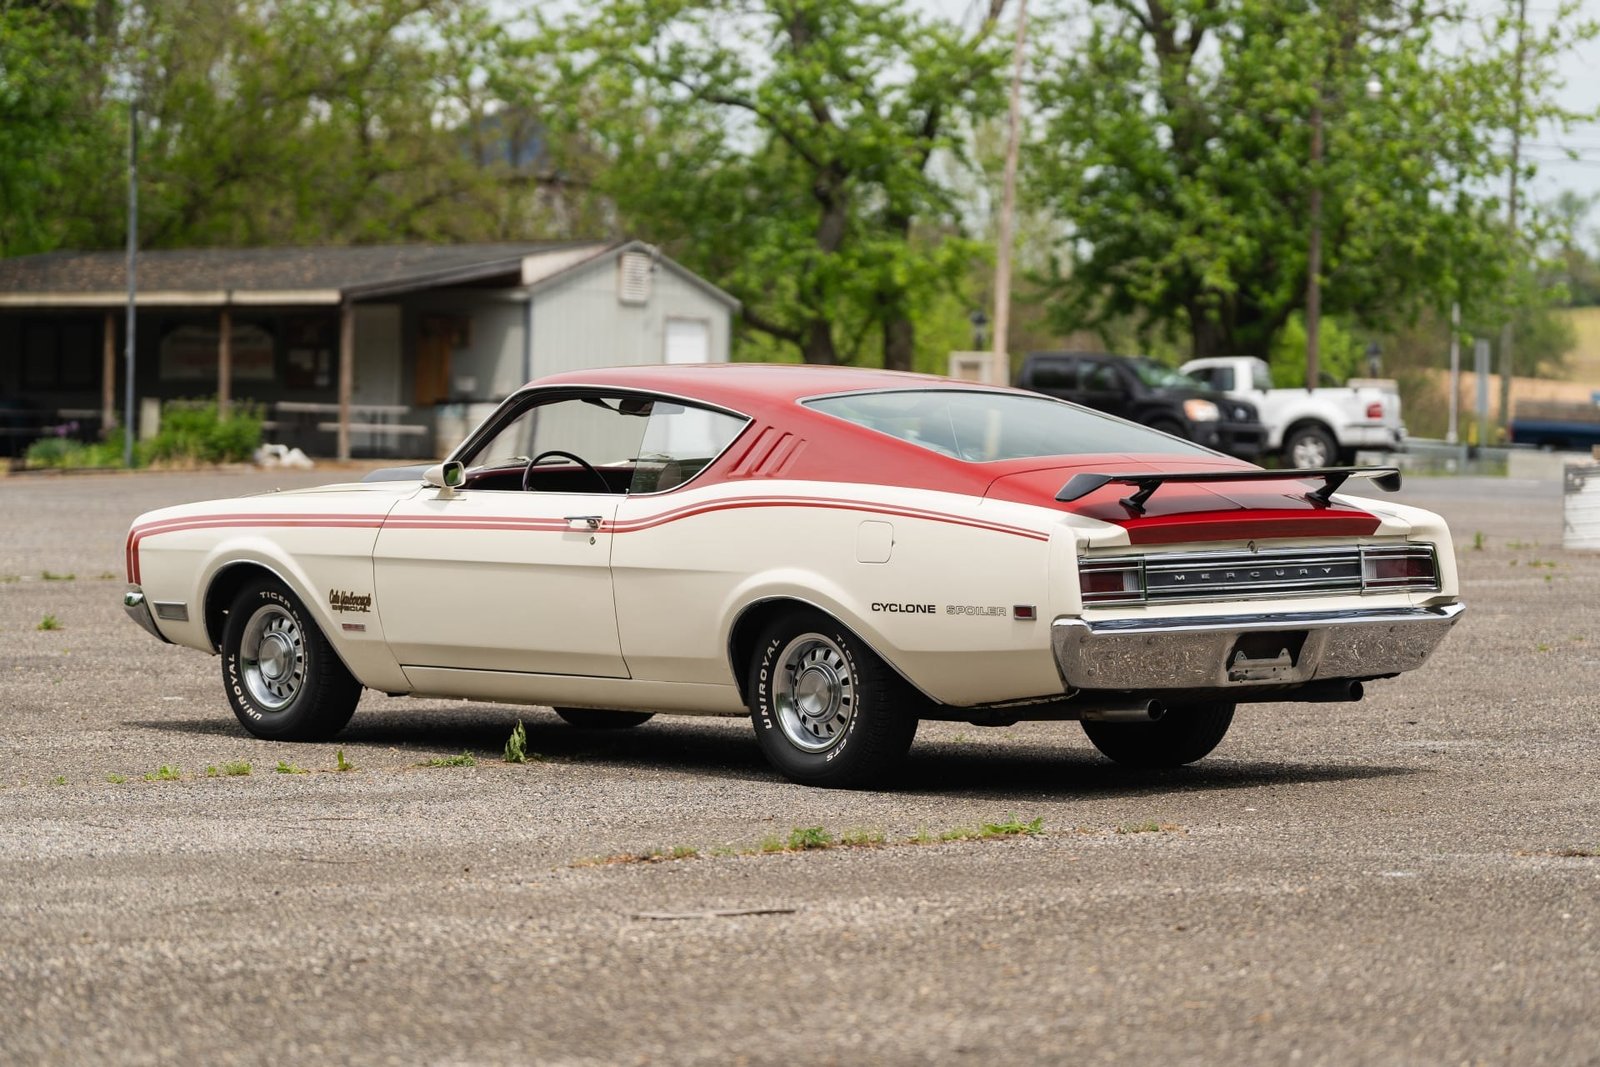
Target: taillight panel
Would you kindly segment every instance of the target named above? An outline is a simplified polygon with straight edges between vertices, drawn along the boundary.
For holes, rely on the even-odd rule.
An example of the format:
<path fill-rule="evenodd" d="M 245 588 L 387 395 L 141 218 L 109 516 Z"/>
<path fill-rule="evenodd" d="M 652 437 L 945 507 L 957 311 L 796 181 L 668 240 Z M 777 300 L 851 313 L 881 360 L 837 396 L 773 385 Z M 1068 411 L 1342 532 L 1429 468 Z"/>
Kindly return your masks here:
<path fill-rule="evenodd" d="M 1283 598 L 1399 592 L 1438 592 L 1440 585 L 1436 551 L 1431 544 L 1410 543 L 1265 550 L 1254 552 L 1160 553 L 1082 559 L 1079 569 L 1082 600 L 1085 606 L 1187 601 Z"/>

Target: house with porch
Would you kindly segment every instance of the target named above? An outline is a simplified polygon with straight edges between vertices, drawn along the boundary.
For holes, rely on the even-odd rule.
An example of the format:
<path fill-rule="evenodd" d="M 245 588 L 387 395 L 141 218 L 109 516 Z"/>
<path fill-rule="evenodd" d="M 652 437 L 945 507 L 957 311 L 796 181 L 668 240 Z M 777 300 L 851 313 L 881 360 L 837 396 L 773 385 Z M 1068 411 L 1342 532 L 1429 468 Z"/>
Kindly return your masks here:
<path fill-rule="evenodd" d="M 736 299 L 641 241 L 170 250 L 139 253 L 135 270 L 134 423 L 140 434 L 154 433 L 162 400 L 215 395 L 223 409 L 245 400 L 265 407 L 271 439 L 323 456 L 436 456 L 446 451 L 500 400 L 533 377 L 586 367 L 727 360 Z M 122 252 L 57 252 L 0 260 L 0 415 L 18 437 L 50 424 L 89 437 L 121 423 L 126 373 L 127 276 Z"/>

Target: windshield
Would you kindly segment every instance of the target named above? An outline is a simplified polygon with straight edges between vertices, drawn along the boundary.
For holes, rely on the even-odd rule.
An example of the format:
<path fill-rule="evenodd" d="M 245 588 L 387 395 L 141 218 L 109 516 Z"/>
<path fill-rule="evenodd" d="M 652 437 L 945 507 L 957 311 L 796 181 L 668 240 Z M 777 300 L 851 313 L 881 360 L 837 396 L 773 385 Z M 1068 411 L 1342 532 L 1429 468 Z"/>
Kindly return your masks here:
<path fill-rule="evenodd" d="M 1209 389 L 1206 384 L 1175 369 L 1146 358 L 1130 358 L 1128 361 L 1141 381 L 1150 388 Z"/>
<path fill-rule="evenodd" d="M 975 462 L 1046 456 L 1125 452 L 1140 453 L 1210 454 L 1207 450 L 1129 422 L 1050 398 L 1004 393 L 943 389 L 882 392 L 825 397 L 804 402 L 815 409 L 944 455 Z"/>

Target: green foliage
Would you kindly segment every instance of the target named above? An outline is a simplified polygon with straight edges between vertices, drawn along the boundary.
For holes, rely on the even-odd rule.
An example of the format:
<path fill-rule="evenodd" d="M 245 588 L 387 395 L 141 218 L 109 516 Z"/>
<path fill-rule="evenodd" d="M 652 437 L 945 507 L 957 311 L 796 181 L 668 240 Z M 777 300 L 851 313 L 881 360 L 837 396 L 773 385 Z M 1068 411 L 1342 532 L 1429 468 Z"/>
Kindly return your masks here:
<path fill-rule="evenodd" d="M 1107 0 L 1090 0 L 1088 26 L 1074 26 L 1077 48 L 1050 61 L 1037 90 L 1045 128 L 1030 162 L 1035 185 L 1074 227 L 1071 254 L 1054 272 L 1057 324 L 1064 329 L 1130 319 L 1150 334 L 1175 327 L 1188 334 L 1194 356 L 1248 354 L 1267 358 L 1280 331 L 1305 301 L 1313 190 L 1321 194 L 1323 312 L 1369 327 L 1423 305 L 1495 301 L 1524 252 L 1505 238 L 1501 191 L 1511 165 L 1505 130 L 1518 120 L 1527 131 L 1573 118 L 1552 103 L 1554 57 L 1594 31 L 1579 19 L 1559 19 L 1526 35 L 1521 101 L 1512 100 L 1515 18 L 1483 18 L 1481 46 L 1453 47 L 1473 18 L 1464 2 L 1450 0 L 1423 19 L 1396 5 L 1283 4 L 1272 0 L 1177 0 L 1158 9 Z M 1324 145 L 1321 164 L 1313 163 L 1311 136 L 1320 116 Z"/>
<path fill-rule="evenodd" d="M 357 769 L 354 764 L 347 760 L 343 748 L 336 749 L 336 771 L 341 772 L 349 772 Z"/>
<path fill-rule="evenodd" d="M 227 776 L 249 776 L 252 771 L 252 765 L 247 761 L 234 761 L 223 764 L 222 771 Z"/>
<path fill-rule="evenodd" d="M 150 462 L 181 466 L 205 463 L 239 462 L 249 458 L 261 442 L 262 411 L 258 406 L 234 403 L 227 418 L 220 418 L 215 400 L 175 400 L 163 403 L 160 430 L 146 445 L 144 454 Z"/>
<path fill-rule="evenodd" d="M 45 614 L 35 628 L 40 631 L 53 631 L 61 628 L 61 624 L 55 614 Z"/>
<path fill-rule="evenodd" d="M 1351 377 L 1359 377 L 1365 374 L 1365 343 L 1344 329 L 1336 318 L 1325 316 L 1321 319 L 1319 333 L 1319 385 L 1342 384 Z M 1281 388 L 1305 387 L 1306 369 L 1307 333 L 1302 315 L 1296 311 L 1287 320 L 1272 344 L 1269 362 L 1274 386 Z"/>
<path fill-rule="evenodd" d="M 292 762 L 284 760 L 279 760 L 274 772 L 281 774 L 309 774 L 308 770 L 297 765 Z"/>
<path fill-rule="evenodd" d="M 475 767 L 477 762 L 474 756 L 469 752 L 464 751 L 457 755 L 431 758 L 418 765 L 426 767 Z"/>
<path fill-rule="evenodd" d="M 526 731 L 523 722 L 519 719 L 512 731 L 504 748 L 503 759 L 506 763 L 524 764 L 528 762 L 526 750 Z"/>
<path fill-rule="evenodd" d="M 143 778 L 147 781 L 176 781 L 182 778 L 181 770 L 175 766 L 163 764 L 153 771 L 145 774 Z"/>
<path fill-rule="evenodd" d="M 1013 814 L 1007 821 L 983 824 L 980 828 L 983 837 L 988 838 L 1011 836 L 1037 836 L 1044 833 L 1043 818 L 1039 817 L 1025 823 L 1022 822 Z"/>
<path fill-rule="evenodd" d="M 106 781 L 111 784 L 124 784 L 127 780 L 126 776 L 113 772 L 108 772 L 105 776 Z"/>
<path fill-rule="evenodd" d="M 788 849 L 793 850 L 803 850 L 827 848 L 835 843 L 834 835 L 821 826 L 792 829 L 788 841 Z"/>
<path fill-rule="evenodd" d="M 44 570 L 41 574 L 42 580 L 47 581 L 72 581 L 76 578 L 75 573 L 59 573 L 48 570 Z"/>
<path fill-rule="evenodd" d="M 546 101 L 545 111 L 584 149 L 559 162 L 585 174 L 595 190 L 615 205 L 622 229 L 653 240 L 742 299 L 745 323 L 810 362 L 863 362 L 875 342 L 886 365 L 909 369 L 916 346 L 913 321 L 960 281 L 979 246 L 961 236 L 961 210 L 930 164 L 936 153 L 954 169 L 964 165 L 963 125 L 1003 107 L 1001 72 L 1007 52 L 991 10 L 972 33 L 886 0 L 715 1 L 601 0 L 568 17 L 530 45 L 530 52 L 554 62 L 557 75 L 532 89 Z"/>

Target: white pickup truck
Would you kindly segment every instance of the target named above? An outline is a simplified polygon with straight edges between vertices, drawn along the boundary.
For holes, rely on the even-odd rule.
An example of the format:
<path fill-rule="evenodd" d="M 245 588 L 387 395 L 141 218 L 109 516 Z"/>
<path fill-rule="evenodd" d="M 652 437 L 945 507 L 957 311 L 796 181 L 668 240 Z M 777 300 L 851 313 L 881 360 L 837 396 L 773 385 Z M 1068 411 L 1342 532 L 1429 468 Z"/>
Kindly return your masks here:
<path fill-rule="evenodd" d="M 1287 464 L 1297 467 L 1318 467 L 1353 461 L 1355 450 L 1403 451 L 1406 435 L 1400 412 L 1400 399 L 1392 384 L 1368 380 L 1340 388 L 1272 388 L 1268 364 L 1256 357 L 1213 357 L 1193 360 L 1182 365 L 1179 370 L 1227 396 L 1255 403 L 1267 432 L 1265 451 L 1280 453 Z"/>

